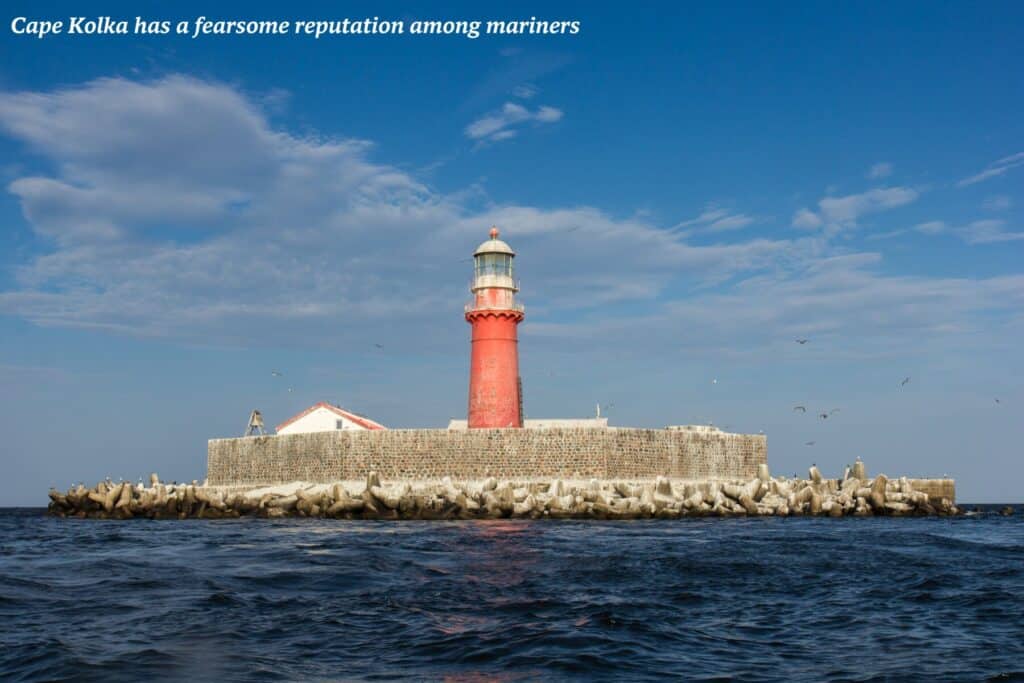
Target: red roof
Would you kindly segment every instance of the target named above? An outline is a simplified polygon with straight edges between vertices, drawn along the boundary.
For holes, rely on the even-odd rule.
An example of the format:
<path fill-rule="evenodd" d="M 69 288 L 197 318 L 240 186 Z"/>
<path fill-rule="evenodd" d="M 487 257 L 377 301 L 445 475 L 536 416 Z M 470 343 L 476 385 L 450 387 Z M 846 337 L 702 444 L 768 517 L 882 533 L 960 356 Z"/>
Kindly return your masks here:
<path fill-rule="evenodd" d="M 283 428 L 310 414 L 320 408 L 324 408 L 369 430 L 381 430 L 386 429 L 386 427 L 368 418 L 352 413 L 334 405 L 324 402 L 319 402 L 279 424 L 275 429 L 279 432 Z"/>

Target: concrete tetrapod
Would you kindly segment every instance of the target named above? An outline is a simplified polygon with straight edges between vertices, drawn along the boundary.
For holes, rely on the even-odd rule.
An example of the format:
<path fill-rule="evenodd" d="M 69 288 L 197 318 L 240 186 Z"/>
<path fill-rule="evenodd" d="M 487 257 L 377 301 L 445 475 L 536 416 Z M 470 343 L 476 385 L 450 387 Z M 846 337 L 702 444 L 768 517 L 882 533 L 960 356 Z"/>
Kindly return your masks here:
<path fill-rule="evenodd" d="M 49 512 L 55 516 L 101 518 L 228 518 L 241 516 L 394 519 L 556 518 L 594 518 L 611 519 L 809 515 L 835 517 L 946 515 L 960 512 L 947 495 L 952 495 L 951 480 L 891 480 L 882 474 L 869 481 L 855 477 L 858 467 L 852 468 L 845 480 L 826 479 L 812 466 L 808 479 L 760 476 L 751 480 L 674 481 L 664 476 L 645 481 L 553 480 L 498 481 L 493 476 L 480 481 L 400 482 L 384 485 L 376 472 L 369 472 L 362 486 L 355 482 L 309 483 L 300 482 L 260 488 L 234 489 L 161 482 L 152 475 L 148 486 L 102 481 L 90 489 L 80 484 L 63 492 L 49 491 Z"/>

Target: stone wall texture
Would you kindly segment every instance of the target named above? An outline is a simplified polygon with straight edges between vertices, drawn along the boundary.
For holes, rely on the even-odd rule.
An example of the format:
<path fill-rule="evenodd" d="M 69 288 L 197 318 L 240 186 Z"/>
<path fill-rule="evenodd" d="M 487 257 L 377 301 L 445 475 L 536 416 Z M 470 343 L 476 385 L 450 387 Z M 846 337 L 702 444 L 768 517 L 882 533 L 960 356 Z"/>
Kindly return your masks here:
<path fill-rule="evenodd" d="M 767 462 L 766 436 L 679 430 L 619 428 L 597 429 L 554 428 L 550 429 L 520 429 L 340 431 L 209 440 L 207 477 L 210 485 L 266 485 L 295 481 L 324 482 L 361 479 L 374 470 L 385 480 L 429 480 L 450 476 L 454 479 L 476 479 L 489 476 L 511 479 L 558 478 L 588 478 L 633 480 L 650 479 L 660 475 L 676 479 L 754 478 L 758 464 Z"/>
<path fill-rule="evenodd" d="M 914 490 L 925 492 L 933 502 L 939 502 L 943 497 L 952 502 L 955 501 L 955 481 L 950 478 L 919 479 L 911 478 L 909 482 Z"/>

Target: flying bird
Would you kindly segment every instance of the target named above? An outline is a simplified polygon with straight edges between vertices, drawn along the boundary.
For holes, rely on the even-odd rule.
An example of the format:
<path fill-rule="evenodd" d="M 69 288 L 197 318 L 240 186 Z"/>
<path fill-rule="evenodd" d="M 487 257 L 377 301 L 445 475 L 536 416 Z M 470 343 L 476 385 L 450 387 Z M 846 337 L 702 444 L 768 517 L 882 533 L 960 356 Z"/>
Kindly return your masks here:
<path fill-rule="evenodd" d="M 271 375 L 275 377 L 280 377 L 284 374 L 281 371 L 277 370 L 271 370 Z"/>
<path fill-rule="evenodd" d="M 805 446 L 811 446 L 815 445 L 816 442 L 814 441 L 813 441 L 806 442 Z"/>
<path fill-rule="evenodd" d="M 806 413 L 806 407 L 801 405 L 798 405 L 793 407 L 794 412 L 795 411 L 799 411 L 803 413 Z"/>
<path fill-rule="evenodd" d="M 378 343 L 374 343 L 374 346 L 379 349 L 383 349 L 384 348 L 382 344 Z"/>
<path fill-rule="evenodd" d="M 997 404 L 999 404 L 1001 403 L 1000 399 L 996 398 L 994 399 Z"/>
<path fill-rule="evenodd" d="M 911 378 L 908 376 L 903 379 L 900 385 L 901 387 L 904 386 L 909 383 L 909 382 Z"/>
<path fill-rule="evenodd" d="M 717 384 L 717 378 L 716 378 L 712 380 L 712 384 Z"/>
<path fill-rule="evenodd" d="M 799 338 L 795 340 L 798 344 L 802 345 L 806 344 L 809 340 L 810 339 L 799 339 Z"/>
<path fill-rule="evenodd" d="M 818 415 L 822 419 L 826 419 L 831 415 L 840 410 L 838 409 L 832 409 L 831 411 L 827 412 L 823 412 Z"/>

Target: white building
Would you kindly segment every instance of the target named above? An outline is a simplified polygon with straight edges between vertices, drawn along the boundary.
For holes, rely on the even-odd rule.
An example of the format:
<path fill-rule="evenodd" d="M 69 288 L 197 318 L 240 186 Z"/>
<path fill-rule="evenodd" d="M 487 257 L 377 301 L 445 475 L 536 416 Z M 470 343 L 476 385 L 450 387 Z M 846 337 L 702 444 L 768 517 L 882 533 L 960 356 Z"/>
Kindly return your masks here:
<path fill-rule="evenodd" d="M 276 434 L 304 433 L 343 430 L 382 430 L 387 428 L 370 419 L 325 402 L 320 402 L 277 425 Z"/>

